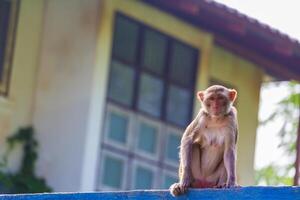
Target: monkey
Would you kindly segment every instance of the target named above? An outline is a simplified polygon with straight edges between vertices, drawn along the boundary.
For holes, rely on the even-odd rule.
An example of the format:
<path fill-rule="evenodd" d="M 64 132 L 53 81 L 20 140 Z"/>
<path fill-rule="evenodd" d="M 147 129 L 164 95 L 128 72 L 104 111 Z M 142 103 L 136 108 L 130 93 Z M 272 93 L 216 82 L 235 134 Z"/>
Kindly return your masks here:
<path fill-rule="evenodd" d="M 194 120 L 186 128 L 181 139 L 179 155 L 179 182 L 175 183 L 170 186 L 170 193 L 174 196 L 178 196 L 185 193 L 189 187 L 192 188 L 229 188 L 238 186 L 236 176 L 236 147 L 238 132 L 237 111 L 233 104 L 237 96 L 237 91 L 233 89 L 229 89 L 220 85 L 214 85 L 207 88 L 206 90 L 197 92 L 197 97 L 201 104 L 201 108 Z"/>

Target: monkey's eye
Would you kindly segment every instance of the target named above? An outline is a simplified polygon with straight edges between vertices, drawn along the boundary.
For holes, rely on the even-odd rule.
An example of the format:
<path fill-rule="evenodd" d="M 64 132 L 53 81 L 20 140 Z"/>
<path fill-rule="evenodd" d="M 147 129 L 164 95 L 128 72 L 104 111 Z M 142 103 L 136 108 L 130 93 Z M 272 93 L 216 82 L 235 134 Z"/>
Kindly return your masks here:
<path fill-rule="evenodd" d="M 220 100 L 224 100 L 224 97 L 222 96 L 218 96 L 218 98 L 216 99 Z"/>
<path fill-rule="evenodd" d="M 216 99 L 213 97 L 209 97 L 210 102 L 211 101 L 214 101 Z"/>

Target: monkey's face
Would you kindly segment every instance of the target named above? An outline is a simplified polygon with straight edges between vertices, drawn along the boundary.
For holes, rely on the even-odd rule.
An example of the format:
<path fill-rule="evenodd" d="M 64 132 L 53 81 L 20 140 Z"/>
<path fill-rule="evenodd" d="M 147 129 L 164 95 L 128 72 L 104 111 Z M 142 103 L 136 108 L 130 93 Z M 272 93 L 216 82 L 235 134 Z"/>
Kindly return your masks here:
<path fill-rule="evenodd" d="M 205 106 L 208 113 L 213 116 L 221 116 L 226 114 L 230 105 L 229 99 L 223 94 L 221 93 L 215 93 L 211 94 L 208 94 L 206 98 L 205 97 L 203 103 L 204 105 L 202 106 Z"/>
<path fill-rule="evenodd" d="M 197 94 L 199 100 L 201 101 L 203 109 L 210 115 L 212 116 L 216 116 L 216 117 L 224 115 L 228 113 L 236 97 L 237 92 L 233 89 L 229 89 L 223 86 L 215 85 L 210 87 L 204 91 L 199 91 Z"/>

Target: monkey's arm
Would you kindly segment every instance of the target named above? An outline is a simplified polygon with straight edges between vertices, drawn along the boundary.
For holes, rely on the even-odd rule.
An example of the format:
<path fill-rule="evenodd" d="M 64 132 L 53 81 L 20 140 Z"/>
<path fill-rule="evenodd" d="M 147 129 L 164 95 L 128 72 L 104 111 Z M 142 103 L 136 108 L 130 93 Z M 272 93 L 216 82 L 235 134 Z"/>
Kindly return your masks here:
<path fill-rule="evenodd" d="M 192 157 L 192 152 L 193 138 L 194 132 L 193 128 L 193 124 L 190 124 L 185 131 L 181 140 L 180 153 L 180 157 L 181 167 L 182 173 L 180 177 L 180 182 L 184 184 L 191 184 L 189 183 L 191 180 L 191 167 L 190 165 Z"/>
<path fill-rule="evenodd" d="M 192 149 L 195 136 L 196 133 L 198 129 L 199 120 L 201 115 L 199 111 L 199 113 L 197 116 L 186 129 L 183 135 L 181 140 L 180 153 L 180 161 L 181 171 L 182 173 L 179 178 L 180 178 L 180 183 L 184 185 L 183 186 L 187 187 L 190 186 L 192 179 L 191 165 L 192 155 Z"/>
<path fill-rule="evenodd" d="M 170 191 L 173 196 L 177 196 L 186 192 L 188 188 L 189 187 L 190 187 L 193 180 L 192 173 L 192 169 L 191 165 L 192 155 L 193 143 L 195 135 L 197 131 L 197 128 L 199 124 L 200 112 L 199 112 L 197 116 L 186 129 L 182 137 L 181 141 L 180 150 L 179 154 L 180 154 L 179 178 L 179 183 L 175 183 L 170 186 Z"/>
<path fill-rule="evenodd" d="M 224 161 L 225 169 L 226 167 L 227 177 L 226 186 L 228 187 L 232 187 L 237 185 L 236 180 L 236 143 L 238 132 L 237 128 L 234 128 L 234 129 L 227 139 L 226 143 L 225 141 Z"/>

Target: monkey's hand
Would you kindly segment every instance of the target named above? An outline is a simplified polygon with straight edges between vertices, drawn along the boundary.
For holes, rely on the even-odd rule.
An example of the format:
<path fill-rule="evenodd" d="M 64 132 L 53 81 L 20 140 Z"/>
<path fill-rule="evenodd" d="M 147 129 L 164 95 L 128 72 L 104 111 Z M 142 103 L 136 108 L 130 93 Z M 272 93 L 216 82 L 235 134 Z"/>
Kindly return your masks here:
<path fill-rule="evenodd" d="M 174 184 L 170 186 L 170 193 L 174 196 L 178 196 L 187 192 L 188 187 L 190 187 L 192 181 L 190 176 L 186 176 L 178 183 L 174 183 Z"/>

